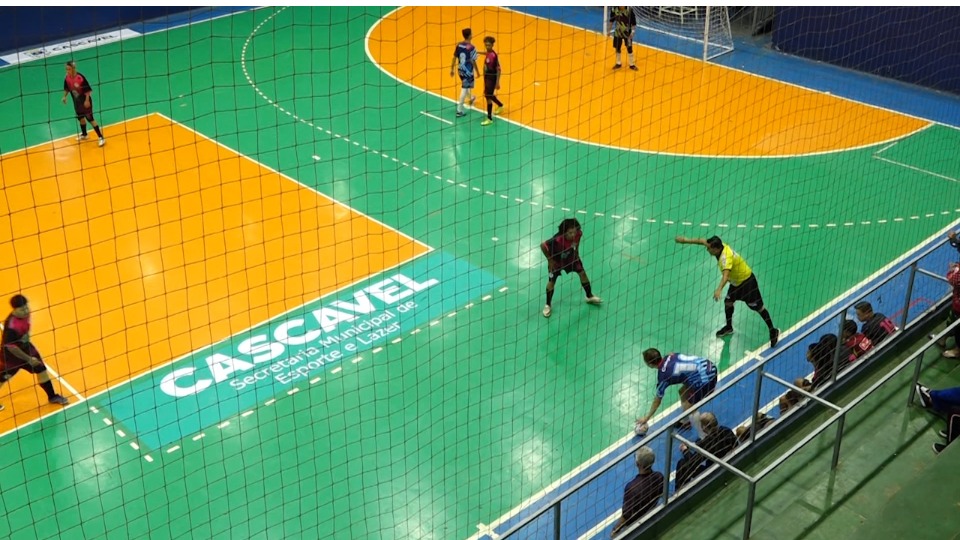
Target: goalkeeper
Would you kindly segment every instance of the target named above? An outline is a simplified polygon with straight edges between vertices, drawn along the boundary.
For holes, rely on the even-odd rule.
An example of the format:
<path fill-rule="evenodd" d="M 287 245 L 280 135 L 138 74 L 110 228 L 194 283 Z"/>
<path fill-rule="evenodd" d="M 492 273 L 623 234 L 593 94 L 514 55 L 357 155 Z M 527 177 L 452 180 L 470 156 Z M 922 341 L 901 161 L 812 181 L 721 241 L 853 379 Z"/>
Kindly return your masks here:
<path fill-rule="evenodd" d="M 619 69 L 622 67 L 621 60 L 621 48 L 625 43 L 627 50 L 630 70 L 638 71 L 634 58 L 632 40 L 637 22 L 632 7 L 623 6 L 621 7 L 612 7 L 610 11 L 611 33 L 613 37 L 613 43 L 616 53 L 616 62 L 613 69 Z"/>

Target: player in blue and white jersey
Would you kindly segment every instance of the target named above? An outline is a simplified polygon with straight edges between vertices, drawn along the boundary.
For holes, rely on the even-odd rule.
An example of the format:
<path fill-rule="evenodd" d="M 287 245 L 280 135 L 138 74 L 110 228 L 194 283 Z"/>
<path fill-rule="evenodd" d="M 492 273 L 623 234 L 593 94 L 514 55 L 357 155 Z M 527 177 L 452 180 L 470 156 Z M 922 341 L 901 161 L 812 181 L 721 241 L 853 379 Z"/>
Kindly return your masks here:
<path fill-rule="evenodd" d="M 668 387 L 679 384 L 680 399 L 683 410 L 687 410 L 714 391 L 718 375 L 715 365 L 708 359 L 690 355 L 671 353 L 664 358 L 656 348 L 651 348 L 644 351 L 643 360 L 648 367 L 658 370 L 656 394 L 648 414 L 636 420 L 635 432 L 640 436 L 647 431 L 647 424 L 659 407 Z M 695 413 L 690 416 L 690 421 L 700 437 L 704 436 L 699 420 L 699 414 Z"/>
<path fill-rule="evenodd" d="M 464 28 L 462 32 L 464 40 L 457 44 L 451 64 L 450 76 L 453 77 L 455 68 L 459 65 L 458 70 L 462 88 L 457 107 L 457 117 L 465 116 L 464 103 L 469 95 L 470 105 L 473 106 L 476 98 L 471 91 L 475 85 L 475 81 L 480 75 L 477 63 L 478 51 L 472 43 L 472 32 L 471 28 Z"/>

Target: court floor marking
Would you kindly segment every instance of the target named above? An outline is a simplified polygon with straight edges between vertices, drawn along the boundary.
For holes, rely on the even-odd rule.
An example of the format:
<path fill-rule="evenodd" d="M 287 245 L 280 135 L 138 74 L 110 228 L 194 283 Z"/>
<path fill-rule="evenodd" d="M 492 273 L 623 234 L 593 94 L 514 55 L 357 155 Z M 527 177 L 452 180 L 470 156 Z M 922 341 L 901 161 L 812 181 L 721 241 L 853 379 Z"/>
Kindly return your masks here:
<path fill-rule="evenodd" d="M 891 159 L 883 157 L 880 154 L 895 146 L 900 141 L 898 141 L 884 147 L 873 154 L 872 157 L 878 160 L 901 167 L 923 174 L 932 176 L 949 181 L 957 183 L 960 179 L 941 174 L 918 167 Z"/>
<path fill-rule="evenodd" d="M 806 153 L 751 156 L 746 156 L 719 154 L 691 154 L 640 149 L 593 142 L 574 138 L 545 131 L 501 116 L 497 121 L 503 121 L 542 135 L 574 143 L 627 152 L 664 156 L 736 160 L 777 159 L 819 156 L 864 149 L 882 145 L 910 136 L 928 128 L 936 122 L 846 98 L 847 101 L 924 121 L 929 124 L 911 132 L 888 139 L 866 144 L 837 149 Z M 451 103 L 458 104 L 457 100 L 416 86 L 395 76 L 379 64 L 374 58 L 369 48 L 370 37 L 374 29 L 385 19 L 407 6 L 402 6 L 394 9 L 384 15 L 369 28 L 364 39 L 365 52 L 370 61 L 383 73 L 398 82 L 419 92 L 426 93 Z M 821 92 L 791 83 L 741 70 L 734 69 L 724 65 L 711 63 L 711 65 L 754 76 L 813 92 L 817 92 L 843 99 L 828 92 Z M 567 26 L 579 30 L 602 35 L 601 33 L 504 7 L 500 9 Z M 654 50 L 675 55 L 691 62 L 691 57 L 635 42 L 634 44 Z M 284 10 L 280 10 L 272 16 L 275 16 Z"/>
<path fill-rule="evenodd" d="M 845 298 L 853 294 L 918 252 L 959 225 L 960 219 L 956 219 L 909 250 L 825 304 L 787 329 L 781 332 L 779 347 L 793 345 L 785 338 L 831 309 Z M 494 529 L 529 508 L 536 502 L 588 468 L 605 458 L 611 453 L 636 437 L 630 433 L 580 465 L 543 489 L 531 496 L 487 526 Z M 727 368 L 721 375 L 728 377 L 738 369 L 750 362 L 761 359 L 761 353 L 771 350 L 768 344 L 754 351 L 748 351 L 741 360 Z M 467 540 L 477 540 L 481 537 L 479 532 L 470 536 Z M 669 410 L 674 412 L 680 407 L 676 402 Z M 657 415 L 658 419 L 664 415 Z"/>
<path fill-rule="evenodd" d="M 846 101 L 927 122 L 960 131 L 960 127 L 944 123 L 901 111 L 862 101 L 842 95 L 834 94 L 829 91 L 804 86 L 800 84 L 745 70 L 723 64 L 711 62 L 711 64 L 733 71 L 780 83 Z M 506 6 L 501 6 L 502 9 L 518 12 L 528 16 L 557 23 L 572 28 L 585 31 L 599 35 L 603 39 L 609 39 L 601 33 L 594 29 L 582 27 L 517 10 Z M 671 55 L 687 59 L 692 57 L 677 52 L 641 43 L 634 42 L 635 46 L 640 46 L 656 50 Z M 811 156 L 818 154 L 802 154 Z"/>
<path fill-rule="evenodd" d="M 484 189 L 466 182 L 444 177 L 388 154 L 364 145 L 355 139 L 332 131 L 310 121 L 285 108 L 261 90 L 253 80 L 246 66 L 246 49 L 261 27 L 288 8 L 284 7 L 270 15 L 256 26 L 248 36 L 241 52 L 241 65 L 244 75 L 248 82 L 261 98 L 294 120 L 361 149 L 392 161 L 400 166 L 408 168 L 439 181 L 446 183 L 447 187 L 457 187 L 510 202 L 566 212 L 609 218 L 615 220 L 643 221 L 647 223 L 681 227 L 757 229 L 786 230 L 791 229 L 844 228 L 877 224 L 897 223 L 924 218 L 960 213 L 960 208 L 911 215 L 867 220 L 841 221 L 830 221 L 823 223 L 776 223 L 772 224 L 716 223 L 702 222 L 697 220 L 643 218 L 606 212 L 592 212 L 583 209 L 573 210 L 568 207 L 558 206 L 525 199 Z M 932 123 L 911 133 L 890 140 L 896 142 L 932 127 Z M 452 123 L 421 110 L 422 115 L 437 119 L 452 124 Z M 369 44 L 370 28 L 367 34 L 365 44 Z M 436 96 L 454 103 L 457 101 L 441 96 Z M 401 83 L 401 81 L 380 68 L 385 73 Z M 367 45 L 367 54 L 372 59 Z M 570 139 L 573 142 L 584 142 Z"/>
<path fill-rule="evenodd" d="M 146 371 L 123 382 L 94 393 L 66 406 L 14 427 L 0 434 L 0 439 L 23 428 L 41 421 L 126 384 L 165 368 L 190 356 L 201 352 L 252 330 L 256 327 L 284 317 L 310 303 L 338 293 L 366 280 L 394 269 L 434 252 L 434 248 L 341 202 L 326 195 L 316 189 L 270 167 L 234 149 L 160 113 L 154 112 L 132 118 L 121 123 L 129 122 L 153 115 L 159 116 L 170 122 L 171 126 L 179 126 L 247 160 L 324 198 L 372 221 L 393 232 L 427 248 L 426 251 L 372 274 L 348 283 L 330 292 L 263 321 L 259 321 L 251 326 L 224 339 L 182 355 Z M 27 150 L 73 137 L 75 135 L 68 135 L 60 138 L 1 154 L 0 157 L 13 153 Z M 63 377 L 57 376 L 58 380 L 63 381 Z"/>
<path fill-rule="evenodd" d="M 344 368 L 349 368 L 345 357 L 342 364 L 332 369 L 323 376 L 318 375 L 299 385 L 295 385 L 281 395 L 266 400 L 261 404 L 241 412 L 234 417 L 226 418 L 215 426 L 220 430 L 255 414 L 258 407 L 269 407 L 285 396 L 291 396 L 323 381 L 323 379 L 343 372 Z M 488 301 L 494 298 L 495 294 L 503 294 L 509 291 L 509 287 L 504 286 L 497 289 L 494 293 L 486 294 L 479 300 L 469 302 L 461 307 L 438 316 L 432 320 L 408 332 L 406 337 L 415 336 L 425 331 L 438 326 L 445 320 L 454 317 L 460 312 L 471 309 L 479 303 Z M 369 351 L 370 356 L 376 355 L 385 350 L 391 345 L 397 344 L 405 340 L 404 336 L 400 336 L 380 345 Z M 182 439 L 181 442 L 175 443 L 164 450 L 159 448 L 153 450 L 161 454 L 172 454 L 182 449 L 186 442 Z M 148 449 L 140 445 L 135 440 L 127 444 L 134 450 L 140 452 L 147 461 L 153 462 Z M 195 434 L 190 434 L 192 442 L 197 442 L 206 437 L 206 430 Z M 362 353 L 351 359 L 348 364 L 358 364 L 366 358 Z M 129 435 L 118 428 L 115 432 L 119 439 L 126 439 Z M 107 416 L 102 416 L 103 421 L 108 425 L 114 424 Z M 90 407 L 90 411 L 95 414 L 100 414 L 100 410 L 95 407 Z"/>

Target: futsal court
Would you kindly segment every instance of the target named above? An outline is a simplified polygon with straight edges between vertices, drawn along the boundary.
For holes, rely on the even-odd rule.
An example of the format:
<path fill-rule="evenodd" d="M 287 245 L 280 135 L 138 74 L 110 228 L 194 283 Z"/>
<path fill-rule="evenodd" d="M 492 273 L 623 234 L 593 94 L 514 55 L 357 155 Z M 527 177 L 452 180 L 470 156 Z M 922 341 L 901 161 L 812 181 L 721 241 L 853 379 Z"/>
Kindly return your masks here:
<path fill-rule="evenodd" d="M 724 308 L 711 297 L 719 279 L 716 263 L 702 248 L 676 245 L 675 236 L 720 236 L 750 262 L 783 341 L 816 312 L 957 220 L 960 132 L 950 126 L 660 50 L 635 45 L 638 72 L 612 70 L 611 41 L 597 33 L 502 8 L 297 8 L 257 9 L 81 51 L 73 57 L 93 85 L 107 145 L 76 141 L 76 121 L 59 101 L 64 55 L 0 69 L 0 220 L 0 296 L 25 293 L 34 309 L 32 338 L 73 404 L 64 410 L 45 402 L 31 375 L 19 374 L 0 392 L 0 468 L 4 471 L 0 536 L 15 538 L 300 538 L 468 538 L 624 440 L 650 403 L 656 375 L 638 360 L 648 346 L 710 357 L 724 373 L 768 351 L 767 330 L 758 316 L 739 304 L 733 337 L 716 339 Z M 464 118 L 454 117 L 460 81 L 449 76 L 450 56 L 466 25 L 478 36 L 495 35 L 503 68 L 502 115 L 483 128 L 482 96 Z M 586 305 L 576 276 L 559 279 L 551 319 L 542 318 L 547 268 L 539 247 L 567 216 L 583 224 L 582 258 L 601 307 Z M 677 392 L 670 391 L 663 406 L 672 414 Z"/>

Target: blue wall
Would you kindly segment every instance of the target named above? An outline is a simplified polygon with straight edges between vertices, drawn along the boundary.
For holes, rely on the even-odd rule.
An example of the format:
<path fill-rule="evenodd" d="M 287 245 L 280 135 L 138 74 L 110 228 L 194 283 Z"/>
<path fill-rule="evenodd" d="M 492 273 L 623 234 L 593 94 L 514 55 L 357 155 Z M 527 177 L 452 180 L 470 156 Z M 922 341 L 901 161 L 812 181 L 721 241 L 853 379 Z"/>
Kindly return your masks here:
<path fill-rule="evenodd" d="M 0 21 L 3 21 L 3 30 L 0 34 L 0 52 L 31 48 L 44 43 L 61 41 L 149 19 L 157 18 L 194 9 L 196 7 L 4 7 L 0 8 Z"/>
<path fill-rule="evenodd" d="M 952 7 L 777 7 L 774 23 L 773 46 L 781 51 L 953 93 L 960 94 L 960 9 Z"/>

